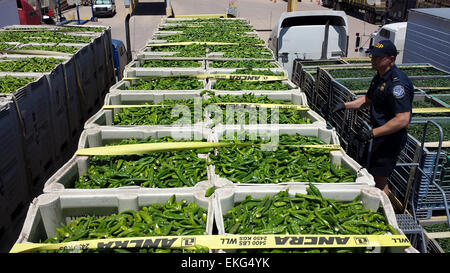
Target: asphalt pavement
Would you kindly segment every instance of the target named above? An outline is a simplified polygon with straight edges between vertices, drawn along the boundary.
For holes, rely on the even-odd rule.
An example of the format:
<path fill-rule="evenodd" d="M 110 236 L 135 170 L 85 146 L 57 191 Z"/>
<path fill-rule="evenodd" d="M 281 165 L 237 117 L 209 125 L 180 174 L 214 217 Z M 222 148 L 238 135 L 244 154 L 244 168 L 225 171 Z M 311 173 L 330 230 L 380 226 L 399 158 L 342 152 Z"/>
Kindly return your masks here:
<path fill-rule="evenodd" d="M 244 18 L 248 19 L 255 28 L 262 39 L 267 43 L 271 31 L 282 13 L 287 11 L 287 1 L 279 0 L 233 0 L 236 4 L 238 17 Z M 133 56 L 146 45 L 146 41 L 150 39 L 157 28 L 162 19 L 166 17 L 166 5 L 165 1 L 149 0 L 140 1 L 136 10 L 135 15 L 130 18 L 130 35 L 131 49 Z M 175 16 L 181 15 L 200 14 L 225 14 L 230 0 L 171 0 L 172 9 Z M 349 15 L 347 18 L 348 22 L 349 44 L 348 57 L 359 57 L 360 53 L 355 50 L 356 33 L 359 33 L 361 40 L 361 44 L 367 47 L 370 39 L 370 34 L 378 30 L 379 26 L 368 23 L 354 16 Z M 107 25 L 111 26 L 112 38 L 121 40 L 125 43 L 126 39 L 125 32 L 125 20 L 128 10 L 124 5 L 123 0 L 116 0 L 117 13 L 112 17 L 98 18 L 94 21 L 87 22 L 88 25 Z M 318 0 L 304 0 L 298 4 L 297 10 L 324 10 L 328 9 L 318 4 Z M 92 16 L 91 6 L 79 6 L 80 19 L 90 19 Z M 77 19 L 77 13 L 76 8 L 73 8 L 62 13 L 64 16 L 71 19 Z"/>

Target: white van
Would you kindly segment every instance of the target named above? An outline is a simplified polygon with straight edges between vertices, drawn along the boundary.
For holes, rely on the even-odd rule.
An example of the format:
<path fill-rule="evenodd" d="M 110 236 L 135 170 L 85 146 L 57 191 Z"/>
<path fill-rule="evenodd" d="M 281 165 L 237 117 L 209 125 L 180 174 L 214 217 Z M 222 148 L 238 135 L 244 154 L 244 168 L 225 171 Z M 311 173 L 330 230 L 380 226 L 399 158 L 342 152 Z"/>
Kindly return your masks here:
<path fill-rule="evenodd" d="M 275 59 L 282 64 L 288 73 L 290 79 L 292 76 L 293 63 L 295 59 L 309 60 L 332 59 L 336 59 L 347 56 L 348 46 L 348 34 L 347 17 L 344 11 L 328 11 L 321 10 L 317 11 L 308 11 L 286 12 L 281 15 L 270 36 L 268 43 L 269 48 L 273 51 Z"/>
<path fill-rule="evenodd" d="M 110 15 L 108 16 L 113 16 L 117 13 L 116 12 L 115 0 L 95 0 L 93 8 L 94 10 L 94 16 L 98 17 L 99 15 L 101 16 Z"/>

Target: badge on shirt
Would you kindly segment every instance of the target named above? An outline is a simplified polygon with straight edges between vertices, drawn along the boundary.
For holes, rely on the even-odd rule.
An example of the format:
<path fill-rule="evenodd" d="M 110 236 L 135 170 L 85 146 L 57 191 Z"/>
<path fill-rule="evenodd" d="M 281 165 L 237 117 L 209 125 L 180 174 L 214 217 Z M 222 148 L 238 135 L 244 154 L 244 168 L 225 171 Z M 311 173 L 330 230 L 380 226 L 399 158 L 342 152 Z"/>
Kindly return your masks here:
<path fill-rule="evenodd" d="M 383 91 L 385 87 L 386 83 L 383 83 L 381 87 L 380 86 L 380 91 Z"/>
<path fill-rule="evenodd" d="M 393 94 L 395 98 L 400 99 L 404 97 L 405 93 L 404 87 L 401 85 L 396 85 L 393 89 Z"/>

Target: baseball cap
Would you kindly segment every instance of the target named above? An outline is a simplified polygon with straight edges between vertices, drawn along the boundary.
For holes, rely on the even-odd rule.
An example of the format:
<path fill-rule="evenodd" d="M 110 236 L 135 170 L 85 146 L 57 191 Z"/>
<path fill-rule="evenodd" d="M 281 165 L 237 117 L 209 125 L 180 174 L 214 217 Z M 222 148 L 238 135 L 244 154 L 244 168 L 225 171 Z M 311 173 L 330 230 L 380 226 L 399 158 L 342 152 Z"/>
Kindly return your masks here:
<path fill-rule="evenodd" d="M 394 44 L 389 40 L 383 40 L 379 42 L 371 49 L 370 48 L 369 54 L 373 56 L 397 56 L 398 54 L 397 50 Z"/>

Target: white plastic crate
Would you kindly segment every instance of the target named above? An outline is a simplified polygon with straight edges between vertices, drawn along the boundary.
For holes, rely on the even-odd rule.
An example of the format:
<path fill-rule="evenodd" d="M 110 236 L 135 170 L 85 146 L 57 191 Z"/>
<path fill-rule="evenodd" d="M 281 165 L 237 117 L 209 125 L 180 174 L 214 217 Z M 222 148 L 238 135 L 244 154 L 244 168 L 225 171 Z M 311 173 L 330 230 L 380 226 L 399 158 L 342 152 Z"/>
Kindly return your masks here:
<path fill-rule="evenodd" d="M 306 94 L 297 90 L 291 91 L 267 92 L 233 91 L 215 91 L 214 94 L 208 94 L 207 97 L 214 96 L 212 95 L 223 96 L 227 95 L 236 96 L 242 96 L 245 94 L 252 94 L 256 96 L 266 96 L 270 99 L 276 101 L 286 101 L 290 102 L 295 105 L 299 105 L 308 106 Z M 306 111 L 300 111 L 300 116 L 311 119 L 311 124 L 301 124 L 301 126 L 306 127 L 317 127 L 326 128 L 327 124 L 325 119 L 315 112 L 311 110 Z M 295 124 L 275 124 L 281 128 L 289 128 Z M 266 125 L 274 125 L 270 119 L 266 123 L 256 124 L 253 126 Z M 228 126 L 230 126 L 226 124 L 221 123 L 216 125 L 216 128 L 220 128 Z M 256 114 L 259 115 L 258 110 L 256 110 Z M 213 120 L 210 120 L 211 125 Z M 208 111 L 208 117 L 210 114 Z M 225 118 L 225 114 L 223 118 Z"/>
<path fill-rule="evenodd" d="M 214 89 L 214 84 L 216 83 L 216 79 L 210 79 L 207 86 L 206 87 L 207 89 L 216 92 L 216 94 L 220 94 L 220 92 L 232 92 L 249 93 L 262 94 L 266 94 L 275 92 L 292 91 L 296 91 L 300 92 L 301 91 L 299 87 L 298 87 L 293 83 L 289 80 L 285 80 L 281 81 L 283 84 L 287 84 L 288 85 L 288 89 L 280 90 L 224 90 Z"/>
<path fill-rule="evenodd" d="M 228 57 L 226 56 L 226 52 L 218 52 L 210 51 L 210 52 L 206 54 L 206 58 L 209 59 L 221 58 L 230 60 L 237 59 L 250 59 L 261 60 L 265 60 L 269 59 L 269 60 L 273 61 L 273 52 L 269 49 L 271 51 L 266 54 L 263 53 L 260 57 L 252 57 L 248 58 L 244 57 Z"/>
<path fill-rule="evenodd" d="M 173 67 L 169 66 L 153 67 L 144 67 L 143 64 L 146 60 L 147 61 L 146 59 L 136 59 L 132 61 L 126 65 L 126 68 L 133 69 L 131 68 L 153 68 L 157 69 L 162 68 L 193 68 L 197 69 L 200 68 L 205 69 L 206 67 L 205 60 L 202 58 L 198 58 L 197 60 L 195 59 L 188 59 L 191 61 L 198 61 L 196 62 L 200 65 L 199 66 L 187 67 Z M 166 59 L 165 58 L 161 58 L 160 61 L 166 61 Z M 155 59 L 148 59 L 148 60 L 153 61 L 155 61 Z M 168 59 L 168 61 L 175 61 L 172 59 Z"/>
<path fill-rule="evenodd" d="M 62 28 L 61 26 L 51 25 L 9 25 L 2 28 L 6 30 L 11 29 L 26 29 L 30 28 L 35 29 L 50 30 L 48 31 L 54 30 L 58 30 Z M 99 32 L 89 31 L 89 28 L 103 28 L 106 30 L 105 31 L 110 28 L 109 26 L 93 25 L 83 25 L 82 27 L 86 29 L 86 32 L 80 31 L 76 31 L 64 32 L 71 35 L 78 34 L 76 33 L 80 34 L 94 36 L 99 36 L 104 32 Z M 72 25 L 65 25 L 62 27 L 67 28 L 76 28 L 80 26 Z"/>
<path fill-rule="evenodd" d="M 266 186 L 233 186 L 216 189 L 214 198 L 215 220 L 218 232 L 221 235 L 227 234 L 224 226 L 223 215 L 229 210 L 244 200 L 246 196 L 250 195 L 254 198 L 262 198 L 268 195 L 271 197 L 280 192 L 288 189 L 289 196 L 293 197 L 296 193 L 307 194 L 306 189 L 308 185 L 270 185 Z M 359 194 L 362 202 L 363 209 L 375 211 L 382 207 L 383 213 L 387 220 L 396 230 L 399 234 L 403 234 L 397 223 L 394 210 L 387 195 L 382 191 L 374 187 L 354 188 L 327 187 L 324 185 L 317 185 L 317 186 L 324 198 L 328 198 L 334 200 L 344 202 L 351 202 Z M 418 251 L 412 247 L 404 248 L 390 247 L 385 250 L 388 252 L 395 252 L 418 253 Z"/>
<path fill-rule="evenodd" d="M 176 51 L 155 51 L 151 45 L 152 44 L 147 44 L 146 46 L 141 49 L 137 55 L 137 59 L 139 59 L 146 58 L 146 59 L 166 57 L 176 57 L 181 58 L 181 56 L 172 56 L 181 52 Z M 194 54 L 191 56 L 182 56 L 185 58 L 196 59 L 205 57 L 205 54 Z"/>
<path fill-rule="evenodd" d="M 89 215 L 101 217 L 128 210 L 138 211 L 144 207 L 156 203 L 166 203 L 174 194 L 177 201 L 185 200 L 189 203 L 194 202 L 200 207 L 208 211 L 205 232 L 212 235 L 213 229 L 214 211 L 212 197 L 205 197 L 205 187 L 199 187 L 188 189 L 172 189 L 168 191 L 156 190 L 158 189 L 142 191 L 138 189 L 131 189 L 123 191 L 96 193 L 91 194 L 55 193 L 42 194 L 33 200 L 29 207 L 25 222 L 16 243 L 39 243 L 56 234 L 56 229 L 61 227 L 61 223 L 66 224 L 78 217 Z"/>
<path fill-rule="evenodd" d="M 208 60 L 206 69 L 208 72 L 208 74 L 230 74 L 242 69 L 248 69 L 246 68 L 219 68 L 211 67 L 212 62 L 214 61 Z M 284 73 L 283 75 L 287 77 L 287 71 L 283 68 L 279 66 L 280 65 L 275 62 L 267 62 L 269 63 L 277 65 L 277 67 L 273 68 L 263 68 L 265 67 L 258 68 L 252 67 L 253 70 L 261 70 L 266 71 L 268 70 L 275 73 Z"/>
<path fill-rule="evenodd" d="M 195 92 L 196 94 L 200 94 L 205 88 L 206 90 L 206 80 L 198 80 L 203 84 L 203 88 L 198 89 L 182 90 L 131 90 L 127 89 L 131 86 L 131 82 L 122 80 L 118 82 L 112 86 L 111 87 L 109 92 L 112 93 L 136 93 L 151 92 L 155 92 L 176 93 L 183 93 L 187 94 L 187 92 Z"/>
<path fill-rule="evenodd" d="M 241 68 L 236 67 L 234 68 L 221 68 L 213 67 L 213 63 L 215 62 L 230 61 L 227 59 L 217 59 L 213 60 L 207 60 L 206 63 L 206 67 L 207 71 L 213 71 L 217 69 L 222 69 L 228 72 L 234 72 L 236 68 L 237 69 L 243 69 Z M 284 69 L 279 63 L 279 62 L 267 60 L 263 62 L 267 62 L 275 66 L 274 68 Z M 266 69 L 268 68 L 260 67 L 252 67 L 255 69 Z"/>
<path fill-rule="evenodd" d="M 136 56 L 138 60 L 141 59 L 151 59 L 168 58 L 172 57 L 173 58 L 182 58 L 180 57 L 172 56 L 177 54 L 180 52 L 163 52 L 151 51 L 149 47 L 144 47 L 138 52 Z M 196 57 L 185 57 L 188 58 L 199 58 L 198 56 Z"/>
<path fill-rule="evenodd" d="M 13 49 L 16 50 L 34 50 L 32 49 L 23 49 L 24 47 L 31 46 L 58 46 L 56 45 L 63 46 L 73 47 L 77 48 L 77 51 L 74 53 L 73 54 L 69 53 L 54 51 L 55 52 L 55 56 L 67 55 L 71 56 L 71 55 L 75 54 L 85 46 L 89 45 L 87 44 L 78 44 L 58 43 L 31 43 L 21 44 L 19 43 L 16 48 Z M 48 51 L 52 52 L 53 51 L 47 50 Z"/>
<path fill-rule="evenodd" d="M 40 77 L 47 74 L 52 73 L 53 70 L 57 69 L 58 66 L 63 65 L 70 61 L 71 56 L 53 56 L 31 55 L 15 55 L 10 54 L 6 55 L 0 56 L 0 61 L 19 60 L 27 58 L 38 58 L 43 59 L 50 58 L 57 59 L 61 60 L 61 63 L 56 65 L 55 66 L 52 70 L 44 72 L 0 72 L 0 76 L 4 76 L 7 75 L 17 77 L 15 76 L 34 77 Z"/>
<path fill-rule="evenodd" d="M 292 125 L 291 128 L 282 128 L 274 126 L 262 126 L 228 126 L 221 128 L 215 128 L 209 140 L 216 142 L 231 137 L 237 133 L 244 135 L 244 133 L 254 134 L 257 136 L 269 135 L 278 134 L 276 135 L 287 134 L 292 135 L 299 134 L 305 136 L 317 137 L 328 144 L 339 144 L 339 139 L 335 131 L 323 128 L 308 128 Z M 295 184 L 303 185 L 311 182 L 317 185 L 322 185 L 332 187 L 350 187 L 348 186 L 359 188 L 370 186 L 376 186 L 372 175 L 364 168 L 342 150 L 330 151 L 331 162 L 347 169 L 352 173 L 356 175 L 356 179 L 354 182 L 336 183 L 325 183 L 313 181 L 303 182 L 289 182 L 277 183 L 280 184 Z M 210 165 L 209 168 L 210 175 L 213 184 L 218 186 L 224 183 L 221 179 L 225 179 L 227 178 L 216 173 L 214 165 Z M 256 185 L 253 183 L 234 183 L 241 185 Z"/>
<path fill-rule="evenodd" d="M 163 67 L 156 68 L 134 67 L 126 67 L 124 71 L 124 77 L 142 77 L 155 76 L 159 77 L 176 76 L 186 76 L 204 74 L 205 70 L 202 67 L 198 68 L 191 68 L 173 67 L 169 68 Z"/>
<path fill-rule="evenodd" d="M 142 63 L 146 60 L 134 60 L 128 64 L 125 68 L 124 73 L 124 77 L 128 77 L 151 76 L 162 76 L 185 75 L 195 75 L 202 74 L 206 73 L 204 61 L 200 60 L 197 62 L 201 65 L 198 67 L 141 67 Z"/>
<path fill-rule="evenodd" d="M 165 43 L 176 43 L 178 42 L 171 41 L 166 39 L 166 37 L 178 34 L 182 34 L 185 32 L 181 31 L 169 31 L 159 30 L 154 32 L 152 38 L 147 41 L 147 45 Z M 249 31 L 245 32 L 240 32 L 240 34 L 248 36 L 253 36 L 260 39 L 259 34 L 255 31 Z M 190 37 L 186 35 L 185 37 Z M 262 40 L 259 42 L 263 42 Z"/>
<path fill-rule="evenodd" d="M 150 129 L 136 128 L 137 129 L 125 128 L 121 129 L 115 128 L 93 128 L 83 131 L 79 142 L 78 149 L 104 146 L 105 144 L 116 143 L 124 139 L 134 138 L 137 139 L 144 139 L 148 137 L 159 138 L 166 136 L 170 136 L 176 139 L 189 141 L 196 140 L 207 139 L 209 133 L 200 127 L 196 129 L 186 128 L 171 128 L 162 126 Z M 77 156 L 75 155 L 51 177 L 46 182 L 44 188 L 45 193 L 57 191 L 74 193 L 93 192 L 105 192 L 114 191 L 118 189 L 122 189 L 139 188 L 139 186 L 128 186 L 119 188 L 87 189 L 74 189 L 75 180 L 88 171 L 89 165 L 89 156 Z M 198 154 L 199 158 L 203 158 L 208 160 L 208 154 Z"/>

